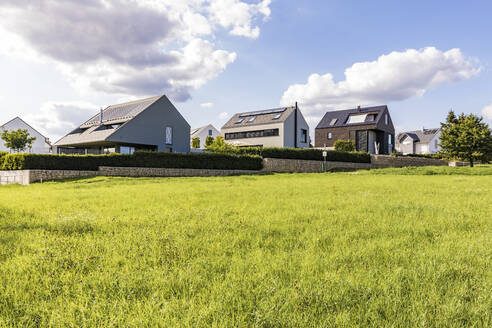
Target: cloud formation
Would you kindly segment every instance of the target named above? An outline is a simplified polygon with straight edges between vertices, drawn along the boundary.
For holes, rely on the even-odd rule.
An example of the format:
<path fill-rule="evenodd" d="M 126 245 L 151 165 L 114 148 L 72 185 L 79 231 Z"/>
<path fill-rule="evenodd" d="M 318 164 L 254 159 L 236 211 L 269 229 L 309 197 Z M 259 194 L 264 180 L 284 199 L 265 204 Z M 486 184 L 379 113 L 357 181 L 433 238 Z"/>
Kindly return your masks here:
<path fill-rule="evenodd" d="M 492 104 L 490 104 L 482 109 L 482 114 L 487 120 L 492 121 Z"/>
<path fill-rule="evenodd" d="M 211 108 L 215 105 L 211 102 L 206 102 L 208 103 L 203 103 L 199 105 L 203 108 Z"/>
<path fill-rule="evenodd" d="M 215 48 L 215 32 L 224 28 L 229 34 L 252 38 L 259 37 L 259 27 L 255 25 L 258 18 L 268 18 L 270 0 L 266 0 L 253 4 L 237 0 L 88 0 L 83 1 L 67 0 L 3 0 L 0 4 L 0 27 L 2 38 L 0 53 L 23 53 L 25 57 L 35 60 L 42 58 L 55 64 L 77 87 L 88 87 L 93 90 L 124 95 L 145 95 L 166 93 L 175 100 L 183 101 L 189 98 L 191 90 L 198 88 L 219 74 L 236 59 L 236 53 Z"/>
<path fill-rule="evenodd" d="M 96 105 L 84 102 L 47 102 L 41 106 L 39 112 L 25 116 L 26 121 L 30 122 L 37 129 L 48 137 L 54 142 L 87 120 L 98 112 L 98 108 Z"/>
<path fill-rule="evenodd" d="M 326 111 L 368 104 L 381 104 L 393 101 L 401 101 L 412 97 L 421 96 L 429 89 L 444 83 L 449 83 L 467 79 L 479 73 L 480 69 L 471 60 L 466 58 L 459 49 L 452 49 L 444 52 L 432 47 L 420 49 L 411 49 L 401 52 L 393 52 L 389 54 L 380 56 L 376 61 L 356 63 L 345 70 L 345 80 L 336 82 L 330 73 L 324 75 L 316 74 L 309 76 L 307 83 L 291 85 L 284 93 L 281 100 L 281 105 L 291 105 L 297 100 L 308 117 L 318 118 Z"/>

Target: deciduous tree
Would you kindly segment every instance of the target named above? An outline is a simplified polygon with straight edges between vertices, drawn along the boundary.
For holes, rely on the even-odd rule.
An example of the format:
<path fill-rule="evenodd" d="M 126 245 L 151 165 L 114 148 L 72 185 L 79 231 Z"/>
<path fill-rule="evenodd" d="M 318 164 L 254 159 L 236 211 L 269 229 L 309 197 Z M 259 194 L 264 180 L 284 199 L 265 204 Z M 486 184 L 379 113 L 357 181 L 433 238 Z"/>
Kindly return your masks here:
<path fill-rule="evenodd" d="M 31 137 L 27 129 L 7 130 L 4 129 L 2 132 L 1 137 L 4 142 L 5 147 L 9 148 L 12 151 L 17 152 L 21 152 L 26 150 L 32 148 L 32 145 L 36 139 L 35 137 Z"/>

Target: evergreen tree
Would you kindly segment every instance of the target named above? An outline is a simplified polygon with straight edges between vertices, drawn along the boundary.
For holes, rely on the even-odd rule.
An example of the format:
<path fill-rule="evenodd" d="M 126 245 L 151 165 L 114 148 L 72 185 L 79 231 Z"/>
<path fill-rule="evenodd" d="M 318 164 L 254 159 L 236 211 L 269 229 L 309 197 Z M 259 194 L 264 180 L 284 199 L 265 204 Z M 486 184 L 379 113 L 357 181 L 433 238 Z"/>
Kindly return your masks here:
<path fill-rule="evenodd" d="M 440 124 L 442 129 L 440 139 L 441 153 L 445 158 L 452 159 L 461 159 L 469 162 L 472 167 L 475 161 L 488 161 L 492 159 L 492 138 L 491 131 L 483 119 L 472 114 L 466 115 L 462 113 L 457 118 L 453 111 L 450 111 L 445 122 Z"/>

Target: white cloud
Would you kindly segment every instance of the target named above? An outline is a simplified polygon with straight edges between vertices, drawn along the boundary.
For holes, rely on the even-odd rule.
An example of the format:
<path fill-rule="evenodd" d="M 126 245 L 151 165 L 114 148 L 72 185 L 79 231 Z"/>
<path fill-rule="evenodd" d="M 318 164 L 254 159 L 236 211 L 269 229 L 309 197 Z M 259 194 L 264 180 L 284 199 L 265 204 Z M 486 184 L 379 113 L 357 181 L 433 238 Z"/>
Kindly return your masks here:
<path fill-rule="evenodd" d="M 222 112 L 219 114 L 219 118 L 222 119 L 227 119 L 229 116 L 230 115 L 226 112 Z"/>
<path fill-rule="evenodd" d="M 94 90 L 113 94 L 142 96 L 165 93 L 175 100 L 184 101 L 190 97 L 190 93 L 218 75 L 237 58 L 235 52 L 215 48 L 215 31 L 221 27 L 231 34 L 254 38 L 259 35 L 256 19 L 270 16 L 269 0 L 264 0 L 256 4 L 247 3 L 239 0 L 104 0 L 69 1 L 51 0 L 3 0 L 0 4 L 0 35 L 1 39 L 0 54 L 16 56 L 31 60 L 43 60 L 49 62 L 69 77 L 75 86 L 83 90 Z"/>
<path fill-rule="evenodd" d="M 459 49 L 453 49 L 443 52 L 431 46 L 420 50 L 410 49 L 403 52 L 393 52 L 389 54 L 380 56 L 376 61 L 355 63 L 345 70 L 345 80 L 335 82 L 332 74 L 311 74 L 306 84 L 299 84 L 291 85 L 284 93 L 281 100 L 281 105 L 290 105 L 297 101 L 299 102 L 303 111 L 309 117 L 319 118 L 325 111 L 376 103 L 380 104 L 392 101 L 399 101 L 418 96 L 422 96 L 428 89 L 444 83 L 467 79 L 479 73 L 480 69 L 469 59 L 465 58 Z"/>
<path fill-rule="evenodd" d="M 206 102 L 208 103 L 204 103 L 200 104 L 201 107 L 206 108 L 211 108 L 215 105 L 211 102 Z"/>
<path fill-rule="evenodd" d="M 482 115 L 487 119 L 491 121 L 492 121 L 492 104 L 490 104 L 482 109 Z"/>
<path fill-rule="evenodd" d="M 98 113 L 98 107 L 94 104 L 83 102 L 47 102 L 41 106 L 40 110 L 36 113 L 27 115 L 25 117 L 26 121 L 30 122 L 37 129 L 48 137 L 54 142 L 64 135 L 68 132 L 71 131 L 94 115 Z"/>

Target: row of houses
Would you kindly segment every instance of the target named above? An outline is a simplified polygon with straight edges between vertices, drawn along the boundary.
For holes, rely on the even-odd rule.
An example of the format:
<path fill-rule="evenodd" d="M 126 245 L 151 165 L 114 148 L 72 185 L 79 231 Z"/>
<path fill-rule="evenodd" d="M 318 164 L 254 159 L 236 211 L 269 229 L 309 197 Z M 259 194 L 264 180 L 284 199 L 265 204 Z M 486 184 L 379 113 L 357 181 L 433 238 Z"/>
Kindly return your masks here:
<path fill-rule="evenodd" d="M 405 153 L 436 153 L 439 149 L 439 139 L 440 129 L 432 129 L 404 132 L 395 137 L 395 130 L 388 107 L 384 106 L 369 107 L 327 112 L 315 128 L 314 145 L 309 135 L 309 126 L 297 104 L 287 107 L 236 113 L 218 130 L 211 124 L 192 130 L 189 124 L 167 97 L 163 95 L 109 106 L 87 120 L 52 145 L 49 140 L 18 117 L 2 125 L 2 129 L 26 129 L 37 139 L 30 151 L 38 153 L 91 154 L 118 153 L 131 154 L 136 150 L 145 150 L 190 153 L 191 140 L 198 137 L 200 141 L 199 148 L 204 148 L 207 136 L 213 137 L 222 136 L 226 142 L 236 146 L 281 147 L 307 148 L 312 147 L 332 149 L 336 140 L 343 139 L 353 140 L 357 150 L 377 154 L 388 154 L 396 150 Z"/>

